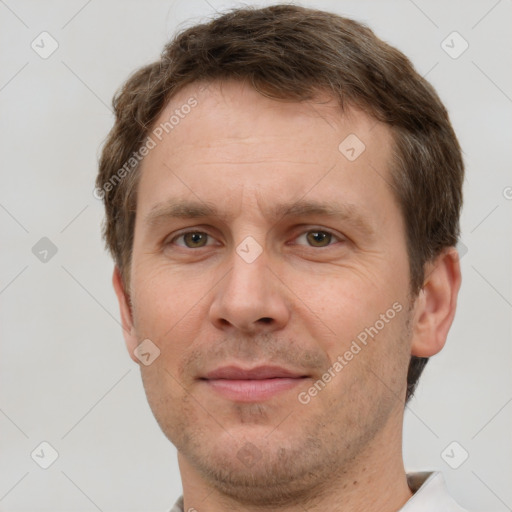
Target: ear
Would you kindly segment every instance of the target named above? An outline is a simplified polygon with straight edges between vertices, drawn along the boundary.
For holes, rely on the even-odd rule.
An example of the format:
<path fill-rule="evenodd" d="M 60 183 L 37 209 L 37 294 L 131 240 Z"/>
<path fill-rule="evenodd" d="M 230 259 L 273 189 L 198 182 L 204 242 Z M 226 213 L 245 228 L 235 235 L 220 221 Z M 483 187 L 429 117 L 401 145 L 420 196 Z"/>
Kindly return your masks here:
<path fill-rule="evenodd" d="M 458 253 L 455 247 L 450 247 L 442 252 L 433 262 L 426 265 L 425 270 L 425 281 L 422 289 L 416 299 L 411 351 L 411 355 L 427 358 L 436 354 L 444 347 L 449 329 L 455 316 L 457 297 L 461 283 L 460 263 Z"/>
<path fill-rule="evenodd" d="M 129 294 L 125 291 L 124 286 L 119 268 L 115 266 L 112 279 L 113 285 L 119 304 L 124 338 L 126 346 L 131 357 L 134 362 L 139 363 L 141 362 L 134 356 L 134 351 L 138 344 L 137 338 L 133 324 L 133 319 L 131 307 L 129 299 Z"/>

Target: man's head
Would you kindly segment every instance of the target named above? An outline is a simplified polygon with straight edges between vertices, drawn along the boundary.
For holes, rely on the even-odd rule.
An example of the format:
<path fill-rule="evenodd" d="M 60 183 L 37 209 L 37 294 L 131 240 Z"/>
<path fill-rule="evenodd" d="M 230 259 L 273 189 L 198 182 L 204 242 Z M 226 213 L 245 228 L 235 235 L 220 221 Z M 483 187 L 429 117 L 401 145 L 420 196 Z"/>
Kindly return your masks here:
<path fill-rule="evenodd" d="M 103 150 L 97 184 L 106 206 L 105 238 L 117 264 L 113 282 L 120 302 L 127 345 L 131 354 L 145 338 L 158 347 L 161 356 L 141 368 L 147 396 L 160 426 L 180 451 L 182 470 L 194 468 L 232 496 L 247 496 L 247 488 L 255 489 L 254 503 L 275 503 L 275 496 L 292 496 L 361 461 L 401 426 L 404 403 L 410 397 L 427 359 L 442 348 L 454 315 L 460 275 L 456 251 L 462 195 L 463 167 L 460 149 L 443 105 L 429 84 L 416 73 L 407 59 L 358 23 L 334 15 L 293 6 L 238 10 L 179 34 L 163 51 L 162 59 L 133 74 L 115 99 L 116 121 Z M 278 366 L 291 373 L 257 388 L 235 387 L 228 365 L 246 369 L 264 365 Z M 254 371 L 256 380 L 278 370 L 270 368 Z M 268 486 L 274 480 L 283 482 L 278 494 Z"/>

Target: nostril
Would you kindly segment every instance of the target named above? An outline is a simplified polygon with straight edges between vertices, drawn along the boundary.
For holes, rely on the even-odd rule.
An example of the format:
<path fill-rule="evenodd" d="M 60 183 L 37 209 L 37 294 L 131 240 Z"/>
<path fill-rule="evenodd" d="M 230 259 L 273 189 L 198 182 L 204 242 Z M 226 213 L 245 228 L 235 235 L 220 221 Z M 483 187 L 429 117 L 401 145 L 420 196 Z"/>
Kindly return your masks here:
<path fill-rule="evenodd" d="M 259 320 L 259 321 L 264 323 L 267 324 L 271 323 L 272 322 L 272 318 L 268 317 L 264 317 Z"/>

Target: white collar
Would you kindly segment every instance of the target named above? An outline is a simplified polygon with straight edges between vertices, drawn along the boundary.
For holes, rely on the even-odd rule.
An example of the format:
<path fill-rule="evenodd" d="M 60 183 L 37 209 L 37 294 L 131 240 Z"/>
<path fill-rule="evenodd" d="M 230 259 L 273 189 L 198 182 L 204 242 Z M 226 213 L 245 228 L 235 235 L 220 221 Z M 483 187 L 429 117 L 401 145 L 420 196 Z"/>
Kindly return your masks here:
<path fill-rule="evenodd" d="M 398 512 L 430 512 L 435 509 L 438 512 L 466 512 L 449 494 L 442 472 L 437 471 L 435 472 L 415 472 L 407 474 L 408 484 L 414 494 Z"/>

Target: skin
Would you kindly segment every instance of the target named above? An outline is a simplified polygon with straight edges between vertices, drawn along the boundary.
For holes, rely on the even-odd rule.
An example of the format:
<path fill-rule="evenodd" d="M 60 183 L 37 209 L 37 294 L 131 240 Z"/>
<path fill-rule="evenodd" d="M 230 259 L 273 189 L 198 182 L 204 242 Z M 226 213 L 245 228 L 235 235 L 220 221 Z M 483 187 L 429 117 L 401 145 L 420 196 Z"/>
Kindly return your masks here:
<path fill-rule="evenodd" d="M 193 95 L 199 103 L 144 159 L 140 178 L 129 290 L 124 287 L 117 267 L 112 280 L 119 300 L 126 344 L 133 360 L 139 364 L 148 401 L 163 432 L 177 448 L 184 493 L 184 510 L 211 511 L 397 511 L 411 496 L 404 470 L 401 445 L 407 369 L 410 355 L 430 357 L 442 349 L 455 312 L 461 278 L 457 251 L 449 247 L 426 267 L 424 287 L 417 297 L 410 297 L 404 222 L 390 186 L 389 162 L 393 143 L 390 130 L 353 107 L 341 111 L 328 96 L 306 104 L 269 100 L 239 81 L 191 84 L 174 96 L 156 124 L 166 120 Z M 307 375 L 296 386 L 269 398 L 247 403 L 226 398 L 199 379 L 208 371 L 230 363 L 249 368 L 270 362 Z M 367 327 L 373 326 L 395 302 L 403 307 L 306 405 L 297 400 L 298 393 L 307 391 Z M 145 221 L 155 207 L 184 200 L 215 205 L 221 214 L 198 218 L 164 218 L 150 225 Z M 272 216 L 272 207 L 301 200 L 352 205 L 346 217 L 309 212 L 291 216 Z M 350 134 L 356 134 L 367 148 L 355 161 L 349 161 L 337 147 Z M 146 367 L 133 355 L 137 345 L 148 338 L 160 349 L 160 356 Z M 235 249 L 249 235 L 263 248 L 261 254 L 249 264 Z M 180 237 L 185 230 L 208 234 L 204 236 Z"/>

